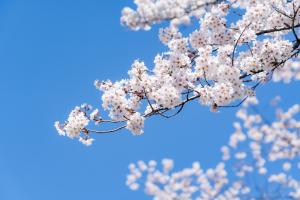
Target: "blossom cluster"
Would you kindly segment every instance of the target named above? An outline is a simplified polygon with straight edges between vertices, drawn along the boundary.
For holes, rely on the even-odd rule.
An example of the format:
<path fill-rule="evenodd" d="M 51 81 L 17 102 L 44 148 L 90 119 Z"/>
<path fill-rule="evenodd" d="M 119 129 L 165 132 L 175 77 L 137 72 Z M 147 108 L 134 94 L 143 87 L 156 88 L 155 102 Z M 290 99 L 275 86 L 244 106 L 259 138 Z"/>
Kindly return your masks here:
<path fill-rule="evenodd" d="M 216 111 L 220 108 L 236 105 L 248 98 L 255 95 L 255 89 L 261 84 L 271 80 L 288 82 L 299 79 L 300 70 L 298 58 L 300 42 L 297 33 L 300 26 L 300 0 L 225 0 L 221 1 L 187 0 L 136 0 L 137 11 L 125 7 L 121 21 L 126 25 L 134 29 L 146 28 L 155 23 L 165 20 L 178 20 L 195 16 L 199 18 L 199 25 L 196 30 L 187 35 L 180 32 L 180 28 L 173 25 L 159 30 L 159 37 L 163 44 L 167 46 L 168 50 L 155 56 L 153 68 L 147 67 L 145 63 L 139 60 L 134 61 L 128 73 L 129 77 L 115 82 L 109 81 L 95 81 L 95 86 L 103 92 L 102 99 L 102 107 L 108 112 L 110 119 L 106 120 L 92 120 L 100 124 L 106 122 L 125 124 L 108 132 L 108 133 L 125 128 L 129 129 L 134 135 L 142 135 L 145 118 L 155 115 L 169 117 L 179 113 L 185 104 L 198 98 L 200 104 L 210 106 L 212 111 Z M 93 132 L 84 126 L 76 126 L 89 133 Z M 63 128 L 64 129 L 73 121 L 69 120 Z M 76 135 L 80 130 L 76 129 Z"/>
<path fill-rule="evenodd" d="M 274 81 L 277 82 L 282 81 L 285 83 L 289 83 L 294 80 L 300 80 L 300 63 L 299 59 L 295 59 L 297 60 L 290 61 L 290 60 L 286 62 L 285 66 L 274 71 L 273 78 Z"/>
<path fill-rule="evenodd" d="M 174 161 L 169 159 L 162 160 L 162 169 L 158 166 L 156 161 L 151 161 L 147 163 L 138 160 L 137 164 L 132 163 L 129 167 L 130 172 L 127 178 L 126 184 L 131 190 L 137 190 L 144 186 L 146 194 L 151 196 L 157 200 L 189 200 L 193 199 L 202 200 L 260 199 L 300 199 L 300 183 L 298 174 L 300 170 L 300 121 L 295 118 L 300 111 L 300 105 L 295 105 L 291 107 L 285 112 L 281 109 L 277 109 L 276 114 L 276 119 L 272 122 L 267 121 L 263 115 L 253 112 L 252 109 L 257 102 L 256 98 L 250 98 L 237 113 L 237 117 L 241 120 L 234 123 L 235 130 L 230 137 L 228 144 L 224 145 L 221 149 L 222 158 L 215 168 L 203 169 L 199 162 L 195 162 L 191 167 L 178 171 L 173 170 Z"/>
<path fill-rule="evenodd" d="M 182 24 L 189 24 L 192 17 L 200 18 L 211 5 L 216 4 L 221 0 L 135 0 L 134 2 L 137 7 L 136 11 L 129 7 L 125 7 L 122 11 L 121 23 L 129 27 L 134 30 L 144 29 L 149 30 L 152 24 L 158 23 L 165 20 L 170 20 L 173 27 Z"/>
<path fill-rule="evenodd" d="M 79 142 L 80 142 L 85 145 L 90 146 L 94 140 L 94 139 L 89 136 L 87 131 L 84 127 L 88 126 L 91 120 L 97 121 L 100 120 L 98 109 L 93 110 L 88 117 L 87 112 L 91 110 L 92 108 L 89 104 L 84 104 L 80 107 L 75 107 L 71 112 L 69 115 L 68 119 L 64 124 L 60 124 L 60 122 L 56 121 L 54 125 L 60 136 L 66 136 L 72 139 L 77 138 L 79 138 Z"/>

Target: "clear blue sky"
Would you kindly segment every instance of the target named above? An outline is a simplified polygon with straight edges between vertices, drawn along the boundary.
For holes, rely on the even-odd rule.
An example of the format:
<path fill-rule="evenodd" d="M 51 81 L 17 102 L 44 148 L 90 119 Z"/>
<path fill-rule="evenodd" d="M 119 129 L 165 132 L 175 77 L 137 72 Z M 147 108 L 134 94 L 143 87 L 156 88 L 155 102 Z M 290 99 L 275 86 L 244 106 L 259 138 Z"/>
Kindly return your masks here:
<path fill-rule="evenodd" d="M 126 129 L 114 135 L 97 136 L 94 145 L 88 148 L 74 141 L 58 136 L 53 126 L 55 120 L 65 120 L 69 111 L 76 105 L 87 102 L 100 107 L 100 94 L 93 86 L 94 79 L 117 79 L 125 77 L 128 69 L 134 59 L 139 58 L 146 61 L 148 67 L 152 65 L 153 57 L 163 49 L 157 37 L 157 27 L 148 32 L 133 32 L 121 26 L 119 22 L 121 7 L 132 4 L 131 0 L 119 0 L 109 1 L 91 0 L 87 1 L 81 0 L 0 0 L 0 100 L 1 104 L 0 175 L 0 200 L 100 200 L 149 199 L 140 192 L 130 192 L 125 185 L 128 164 L 141 159 L 145 160 L 154 159 L 159 160 L 165 157 L 176 159 L 176 164 L 178 168 L 190 165 L 195 160 L 200 160 L 204 167 L 213 166 L 220 157 L 219 148 L 227 139 L 233 129 L 231 125 L 236 109 L 227 109 L 217 114 L 210 113 L 207 108 L 194 103 L 188 106 L 180 116 L 168 120 L 156 118 L 146 121 L 145 135 L 141 137 L 133 137 Z M 288 105 L 300 101 L 299 82 L 288 86 L 277 84 L 259 88 L 258 93 L 265 102 L 276 94 L 281 94 Z"/>

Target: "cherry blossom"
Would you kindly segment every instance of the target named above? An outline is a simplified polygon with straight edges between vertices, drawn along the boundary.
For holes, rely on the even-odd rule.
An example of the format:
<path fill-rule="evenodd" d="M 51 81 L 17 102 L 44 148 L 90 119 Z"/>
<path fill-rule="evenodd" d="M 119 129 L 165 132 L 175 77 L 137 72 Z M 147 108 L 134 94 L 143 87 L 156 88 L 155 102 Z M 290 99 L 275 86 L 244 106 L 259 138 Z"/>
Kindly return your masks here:
<path fill-rule="evenodd" d="M 154 66 L 150 67 L 140 60 L 135 60 L 128 72 L 128 76 L 118 81 L 95 81 L 95 85 L 102 93 L 102 108 L 108 112 L 108 120 L 101 117 L 95 117 L 96 113 L 103 113 L 97 109 L 90 115 L 85 110 L 75 111 L 77 117 L 72 117 L 64 124 L 56 123 L 56 127 L 61 135 L 65 132 L 70 138 L 79 137 L 81 133 L 85 137 L 93 133 L 110 133 L 127 128 L 135 135 L 142 135 L 145 120 L 150 117 L 156 115 L 167 118 L 174 116 L 180 113 L 186 104 L 197 99 L 201 105 L 209 106 L 214 113 L 223 108 L 240 106 L 247 98 L 255 96 L 256 87 L 271 81 L 282 81 L 286 83 L 300 79 L 299 55 L 300 49 L 300 40 L 298 36 L 300 24 L 300 0 L 170 0 L 135 0 L 138 9 L 124 8 L 121 20 L 122 24 L 134 30 L 143 29 L 148 29 L 154 24 L 164 21 L 170 21 L 170 26 L 160 29 L 159 38 L 168 50 L 155 56 L 154 61 Z M 87 125 L 90 120 L 99 125 L 107 123 L 115 127 L 109 130 L 93 130 Z M 188 34 L 180 32 L 180 24 L 185 24 L 196 21 L 195 30 Z"/>
<path fill-rule="evenodd" d="M 133 0 L 136 5 L 138 9 L 134 10 L 126 6 L 122 11 L 121 23 L 135 30 L 143 29 L 148 30 L 150 29 L 152 24 L 158 23 L 165 20 L 170 20 L 173 26 L 177 26 L 181 24 L 189 24 L 192 17 L 200 18 L 210 6 L 222 2 L 219 0 Z"/>
<path fill-rule="evenodd" d="M 130 164 L 126 185 L 133 190 L 144 188 L 145 193 L 157 200 L 189 200 L 193 199 L 202 200 L 260 199 L 300 199 L 300 193 L 299 169 L 300 157 L 300 121 L 295 118 L 299 115 L 300 109 L 300 105 L 295 105 L 284 111 L 277 109 L 276 114 L 276 119 L 272 122 L 267 121 L 263 115 L 257 112 L 257 109 L 252 109 L 258 102 L 256 98 L 252 97 L 244 103 L 242 107 L 237 113 L 238 121 L 234 123 L 235 130 L 231 135 L 227 144 L 221 147 L 221 161 L 213 168 L 204 169 L 199 162 L 195 162 L 192 166 L 178 171 L 174 169 L 174 161 L 169 159 L 162 160 L 161 167 L 154 160 L 147 163 L 143 161 L 138 161 L 137 164 Z"/>

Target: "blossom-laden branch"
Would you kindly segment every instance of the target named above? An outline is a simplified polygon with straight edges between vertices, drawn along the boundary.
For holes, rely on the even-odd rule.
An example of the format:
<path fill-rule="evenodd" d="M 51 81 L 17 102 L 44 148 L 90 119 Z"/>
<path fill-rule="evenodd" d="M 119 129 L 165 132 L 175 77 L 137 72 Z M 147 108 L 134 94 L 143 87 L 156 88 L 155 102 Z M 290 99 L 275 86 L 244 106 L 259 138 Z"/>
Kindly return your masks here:
<path fill-rule="evenodd" d="M 134 61 L 131 68 L 128 72 L 129 78 L 114 82 L 108 81 L 96 81 L 94 86 L 103 92 L 102 98 L 104 110 L 108 111 L 110 119 L 104 119 L 98 110 L 76 107 L 71 113 L 68 120 L 63 125 L 56 121 L 55 125 L 61 135 L 65 135 L 71 138 L 80 138 L 80 141 L 88 145 L 94 140 L 90 138 L 90 133 L 113 133 L 127 127 L 135 136 L 143 133 L 144 122 L 146 118 L 157 115 L 165 118 L 169 118 L 180 113 L 186 104 L 196 99 L 203 105 L 210 106 L 212 111 L 216 111 L 221 108 L 240 106 L 247 98 L 255 95 L 255 90 L 258 86 L 271 80 L 287 82 L 300 79 L 300 68 L 298 56 L 300 52 L 298 30 L 300 26 L 300 0 L 258 0 L 254 1 L 242 0 L 230 0 L 228 1 L 220 1 L 216 4 L 210 4 L 210 9 L 200 17 L 200 23 L 199 28 L 186 37 L 176 28 L 172 26 L 160 30 L 159 38 L 170 50 L 155 57 L 153 69 L 146 67 L 145 63 L 138 60 Z M 202 0 L 178 1 L 161 0 L 157 1 L 135 1 L 144 4 L 142 11 L 146 13 L 145 4 L 156 4 L 152 9 L 164 2 L 173 7 L 179 6 L 178 2 L 199 2 L 195 5 L 201 5 Z M 117 127 L 106 131 L 87 128 L 90 122 L 94 122 L 102 127 L 106 124 L 117 125 Z M 232 16 L 242 11 L 232 23 L 227 22 Z M 158 13 L 151 11 L 157 18 L 162 19 L 162 11 Z M 184 10 L 186 4 L 181 5 Z M 193 13 L 193 9 L 186 9 Z M 153 20 L 148 24 L 154 24 Z"/>
<path fill-rule="evenodd" d="M 146 194 L 151 196 L 155 199 L 164 200 L 226 200 L 239 199 L 286 200 L 284 199 L 296 200 L 300 199 L 300 183 L 299 179 L 300 163 L 300 121 L 296 119 L 296 115 L 300 113 L 300 105 L 295 105 L 291 107 L 285 112 L 280 109 L 277 110 L 276 119 L 271 123 L 265 120 L 263 115 L 251 111 L 253 107 L 258 101 L 254 98 L 249 98 L 244 106 L 237 113 L 237 117 L 241 120 L 234 123 L 235 132 L 231 135 L 227 144 L 221 148 L 222 158 L 215 168 L 203 169 L 199 162 L 195 162 L 192 167 L 177 171 L 173 170 L 174 161 L 169 159 L 162 160 L 162 170 L 157 166 L 157 162 L 152 160 L 148 164 L 143 161 L 138 161 L 137 164 L 130 164 L 129 168 L 130 172 L 127 178 L 127 185 L 131 190 L 136 190 L 143 186 Z"/>

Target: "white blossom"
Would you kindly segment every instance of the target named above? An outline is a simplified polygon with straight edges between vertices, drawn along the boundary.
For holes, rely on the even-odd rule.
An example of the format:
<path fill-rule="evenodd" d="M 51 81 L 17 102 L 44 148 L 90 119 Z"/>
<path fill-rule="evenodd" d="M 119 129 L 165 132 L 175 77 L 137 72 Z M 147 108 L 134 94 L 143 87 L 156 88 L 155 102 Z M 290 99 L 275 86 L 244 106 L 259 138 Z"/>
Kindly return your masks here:
<path fill-rule="evenodd" d="M 142 116 L 141 115 L 141 114 L 137 112 L 130 116 L 130 117 L 127 123 L 127 128 L 135 135 L 139 135 L 143 134 L 144 121 L 144 117 Z"/>
<path fill-rule="evenodd" d="M 94 86 L 101 91 L 102 108 L 108 113 L 108 119 L 103 119 L 97 113 L 102 113 L 99 109 L 90 114 L 92 108 L 86 104 L 82 107 L 80 112 L 75 111 L 63 126 L 56 122 L 55 126 L 60 135 L 66 134 L 69 138 L 79 137 L 83 130 L 84 135 L 91 134 L 87 126 L 91 120 L 99 125 L 103 123 L 118 124 L 125 123 L 117 128 L 102 132 L 109 133 L 126 128 L 136 135 L 143 134 L 144 121 L 151 116 L 157 115 L 168 118 L 181 112 L 185 104 L 197 99 L 201 105 L 209 106 L 212 112 L 220 111 L 225 107 L 236 107 L 247 99 L 252 99 L 253 104 L 257 103 L 255 90 L 259 85 L 271 81 L 288 83 L 294 80 L 300 80 L 299 48 L 300 44 L 299 36 L 300 18 L 299 12 L 300 0 L 294 0 L 191 0 L 135 0 L 136 9 L 125 7 L 122 12 L 121 23 L 134 30 L 143 29 L 149 30 L 152 25 L 165 21 L 170 21 L 170 26 L 159 28 L 159 38 L 166 47 L 165 51 L 155 56 L 153 67 L 147 66 L 143 61 L 135 60 L 128 72 L 128 77 L 115 81 L 95 81 Z M 230 139 L 229 146 L 236 147 L 246 136 L 258 142 L 265 141 L 270 142 L 277 137 L 271 134 L 266 136 L 258 129 L 252 129 L 245 133 L 238 133 Z M 243 127 L 249 128 L 263 120 L 261 116 L 257 115 L 248 116 L 248 113 L 242 110 L 238 114 L 243 121 Z M 188 24 L 194 21 L 198 21 L 188 33 L 181 31 L 181 24 Z M 286 157 L 286 155 L 270 154 L 270 159 L 276 159 L 276 157 Z M 273 151 L 283 148 L 284 144 L 275 144 Z M 294 111 L 287 113 L 281 118 L 288 118 Z M 272 126 L 283 126 L 282 121 Z"/>
<path fill-rule="evenodd" d="M 80 137 L 79 139 L 79 143 L 80 142 L 85 145 L 88 146 L 92 145 L 92 142 L 95 140 L 92 138 L 86 138 L 88 139 Z"/>
<path fill-rule="evenodd" d="M 161 163 L 161 167 L 153 160 L 147 163 L 138 160 L 138 168 L 134 163 L 129 166 L 130 171 L 126 183 L 131 190 L 144 189 L 146 194 L 158 200 L 166 200 L 177 199 L 190 200 L 194 199 L 199 200 L 210 200 L 255 199 L 259 196 L 263 196 L 267 199 L 274 199 L 289 196 L 289 199 L 299 199 L 300 195 L 300 182 L 296 174 L 291 173 L 292 166 L 296 163 L 299 169 L 300 147 L 300 143 L 294 141 L 299 141 L 300 137 L 296 131 L 300 128 L 297 124 L 298 120 L 294 117 L 300 112 L 298 105 L 289 108 L 286 112 L 282 111 L 280 115 L 271 123 L 263 121 L 256 121 L 249 123 L 234 123 L 235 132 L 230 136 L 229 146 L 224 146 L 221 148 L 222 156 L 222 160 L 213 167 L 206 169 L 202 168 L 199 162 L 195 162 L 192 166 L 178 171 L 173 170 L 174 161 L 170 159 L 164 159 Z M 243 113 L 239 119 L 242 121 L 252 121 L 257 114 L 252 113 L 249 106 L 253 100 L 249 99 L 241 109 Z M 265 182 L 268 184 L 268 188 L 278 188 L 277 192 L 264 188 L 257 190 L 260 184 Z M 267 139 L 270 134 L 274 136 Z M 247 136 L 244 132 L 248 132 Z"/>

